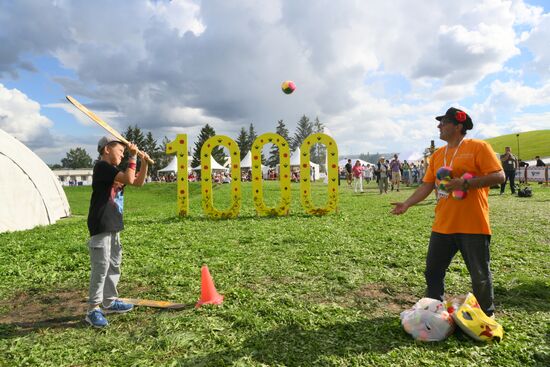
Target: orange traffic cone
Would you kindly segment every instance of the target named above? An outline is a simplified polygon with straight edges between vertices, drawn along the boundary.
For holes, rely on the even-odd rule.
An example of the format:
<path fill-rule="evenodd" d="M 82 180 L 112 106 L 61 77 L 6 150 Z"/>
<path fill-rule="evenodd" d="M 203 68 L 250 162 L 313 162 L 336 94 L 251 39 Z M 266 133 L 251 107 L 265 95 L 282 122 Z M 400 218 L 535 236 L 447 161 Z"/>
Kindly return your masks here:
<path fill-rule="evenodd" d="M 223 301 L 223 296 L 217 292 L 208 268 L 206 265 L 203 265 L 201 269 L 201 298 L 197 303 L 195 307 L 197 308 L 205 304 L 221 304 Z"/>

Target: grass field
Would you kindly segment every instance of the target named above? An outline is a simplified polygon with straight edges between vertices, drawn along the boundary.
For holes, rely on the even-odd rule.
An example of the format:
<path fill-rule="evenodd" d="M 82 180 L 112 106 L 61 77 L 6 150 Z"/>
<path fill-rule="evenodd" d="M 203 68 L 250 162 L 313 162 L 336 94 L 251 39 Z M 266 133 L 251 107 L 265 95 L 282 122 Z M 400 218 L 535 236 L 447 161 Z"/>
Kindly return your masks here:
<path fill-rule="evenodd" d="M 519 134 L 519 153 L 520 158 L 526 161 L 533 160 L 535 156 L 546 157 L 550 157 L 550 130 L 538 130 L 536 131 L 523 132 Z M 503 154 L 506 146 L 510 146 L 514 154 L 518 157 L 518 137 L 516 137 L 516 133 L 512 134 L 504 135 L 498 137 L 487 139 L 486 140 L 493 148 L 498 153 Z"/>
<path fill-rule="evenodd" d="M 190 305 L 182 311 L 166 311 L 141 307 L 125 315 L 109 315 L 110 327 L 96 331 L 83 322 L 89 274 L 86 219 L 90 190 L 87 186 L 66 189 L 74 216 L 51 226 L 21 232 L 0 234 L 0 366 L 255 366 L 268 365 L 305 366 L 314 365 L 337 366 L 550 366 L 550 189 L 535 185 L 533 198 L 518 198 L 491 191 L 490 200 L 493 228 L 492 261 L 498 321 L 505 327 L 504 341 L 496 345 L 475 342 L 459 332 L 441 343 L 416 343 L 400 326 L 399 313 L 424 295 L 423 268 L 434 204 L 432 198 L 399 217 L 389 215 L 390 201 L 405 199 L 412 191 L 408 189 L 380 197 L 371 182 L 366 194 L 358 195 L 341 185 L 339 213 L 322 217 L 305 216 L 299 205 L 297 185 L 293 187 L 292 215 L 284 218 L 257 218 L 254 214 L 250 184 L 243 184 L 243 206 L 239 219 L 210 221 L 201 214 L 199 185 L 191 185 L 191 216 L 182 220 L 176 216 L 174 184 L 151 184 L 140 189 L 130 188 L 126 191 L 123 272 L 119 288 L 122 296 L 178 301 Z M 200 295 L 200 266 L 207 263 L 219 292 L 226 297 L 222 306 L 192 308 Z M 447 276 L 447 292 L 454 296 L 470 291 L 469 277 L 460 255 L 452 263 Z M 265 191 L 269 202 L 278 201 L 278 186 L 268 182 Z M 217 207 L 226 205 L 227 185 L 215 191 Z M 314 195 L 324 196 L 324 185 L 314 186 Z"/>

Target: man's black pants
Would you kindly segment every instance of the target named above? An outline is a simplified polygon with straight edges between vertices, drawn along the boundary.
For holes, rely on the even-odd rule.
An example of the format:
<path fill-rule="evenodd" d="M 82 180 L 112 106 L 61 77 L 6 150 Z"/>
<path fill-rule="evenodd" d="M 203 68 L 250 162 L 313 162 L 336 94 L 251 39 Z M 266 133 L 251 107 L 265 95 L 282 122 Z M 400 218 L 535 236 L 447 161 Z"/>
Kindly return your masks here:
<path fill-rule="evenodd" d="M 494 312 L 494 293 L 492 283 L 492 277 L 490 269 L 490 254 L 489 249 L 491 236 L 482 234 L 444 234 L 433 232 L 431 234 L 428 252 L 426 260 L 426 266 L 425 275 L 427 286 L 427 297 L 435 299 L 443 300 L 445 288 L 444 278 L 447 270 L 455 254 L 460 251 L 470 275 L 472 284 L 473 292 L 482 310 L 490 317 Z"/>
<path fill-rule="evenodd" d="M 501 185 L 500 189 L 501 194 L 505 192 L 506 182 L 509 181 L 512 194 L 515 194 L 515 182 L 514 184 L 515 176 L 515 171 L 506 170 L 505 173 L 505 180 Z"/>

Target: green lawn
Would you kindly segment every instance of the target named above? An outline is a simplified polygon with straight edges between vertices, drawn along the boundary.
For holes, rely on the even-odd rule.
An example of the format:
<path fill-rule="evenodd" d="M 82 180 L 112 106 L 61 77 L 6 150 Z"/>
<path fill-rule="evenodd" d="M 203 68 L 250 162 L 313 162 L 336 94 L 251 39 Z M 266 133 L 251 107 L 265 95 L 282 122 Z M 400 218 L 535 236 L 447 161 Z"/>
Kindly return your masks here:
<path fill-rule="evenodd" d="M 403 200 L 412 192 L 408 189 L 380 197 L 371 183 L 366 194 L 357 195 L 341 185 L 339 213 L 322 217 L 305 216 L 299 205 L 298 184 L 293 187 L 292 215 L 284 218 L 258 218 L 254 214 L 250 184 L 243 184 L 243 205 L 239 219 L 212 221 L 202 215 L 198 185 L 191 185 L 191 215 L 184 219 L 176 217 L 175 184 L 150 184 L 141 189 L 130 188 L 126 191 L 123 274 L 119 287 L 122 296 L 176 301 L 189 304 L 189 308 L 175 312 L 141 307 L 126 315 L 109 315 L 110 326 L 104 330 L 91 329 L 83 321 L 89 274 L 86 219 L 90 188 L 78 187 L 66 189 L 74 216 L 51 226 L 21 232 L 0 234 L 0 365 L 11 366 L 250 366 L 271 365 L 303 366 L 314 365 L 341 366 L 550 366 L 550 189 L 535 185 L 533 198 L 518 198 L 491 191 L 490 202 L 493 227 L 492 260 L 498 320 L 505 326 L 504 340 L 499 344 L 478 343 L 459 333 L 440 343 L 416 343 L 400 326 L 399 313 L 424 295 L 423 269 L 434 204 L 431 198 L 400 217 L 389 215 L 390 201 Z M 226 297 L 222 306 L 192 308 L 200 295 L 200 266 L 207 263 L 219 292 Z M 447 290 L 450 295 L 464 294 L 471 288 L 467 271 L 459 255 L 451 265 L 447 278 Z M 278 185 L 268 182 L 265 192 L 270 202 L 277 203 Z M 229 191 L 224 185 L 215 191 L 217 206 L 223 206 Z M 314 186 L 314 195 L 324 196 L 324 185 Z"/>
<path fill-rule="evenodd" d="M 510 146 L 514 154 L 518 157 L 518 140 L 519 142 L 519 154 L 520 158 L 526 161 L 533 160 L 535 156 L 546 157 L 550 157 L 550 130 L 536 130 L 538 131 L 521 132 L 518 138 L 515 133 L 492 138 L 486 140 L 493 148 L 498 153 L 503 154 L 506 146 Z"/>

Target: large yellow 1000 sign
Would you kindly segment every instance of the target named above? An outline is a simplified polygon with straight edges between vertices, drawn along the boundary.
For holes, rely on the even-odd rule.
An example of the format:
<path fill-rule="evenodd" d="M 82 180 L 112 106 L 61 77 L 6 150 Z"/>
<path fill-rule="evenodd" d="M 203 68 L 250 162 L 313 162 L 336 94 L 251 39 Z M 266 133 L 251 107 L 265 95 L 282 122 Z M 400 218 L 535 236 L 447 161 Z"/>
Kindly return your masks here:
<path fill-rule="evenodd" d="M 203 211 L 211 218 L 233 218 L 239 215 L 241 203 L 241 189 L 240 152 L 238 146 L 234 140 L 226 136 L 213 136 L 203 144 L 201 151 L 201 186 Z M 290 151 L 288 143 L 281 135 L 271 133 L 267 133 L 260 136 L 253 142 L 251 151 L 252 157 L 252 181 L 253 199 L 257 215 L 283 216 L 288 214 L 290 210 L 290 182 L 291 172 Z M 337 211 L 338 200 L 338 152 L 335 140 L 326 134 L 318 133 L 312 135 L 305 139 L 301 146 L 300 167 L 300 191 L 301 203 L 307 214 L 322 215 Z M 212 174 L 212 149 L 221 145 L 229 149 L 231 160 L 231 204 L 227 210 L 219 210 L 214 207 L 213 199 Z M 263 197 L 261 151 L 264 145 L 270 143 L 276 145 L 279 149 L 279 156 L 280 164 L 279 175 L 281 199 L 277 207 L 268 207 L 265 203 Z M 323 207 L 315 207 L 311 201 L 310 160 L 310 151 L 314 144 L 325 144 L 327 151 L 327 170 L 328 174 L 327 197 L 327 204 Z M 176 139 L 168 144 L 166 150 L 167 154 L 177 154 L 178 172 L 177 196 L 178 212 L 180 216 L 186 216 L 189 211 L 189 201 L 187 167 L 187 134 L 179 134 Z"/>

